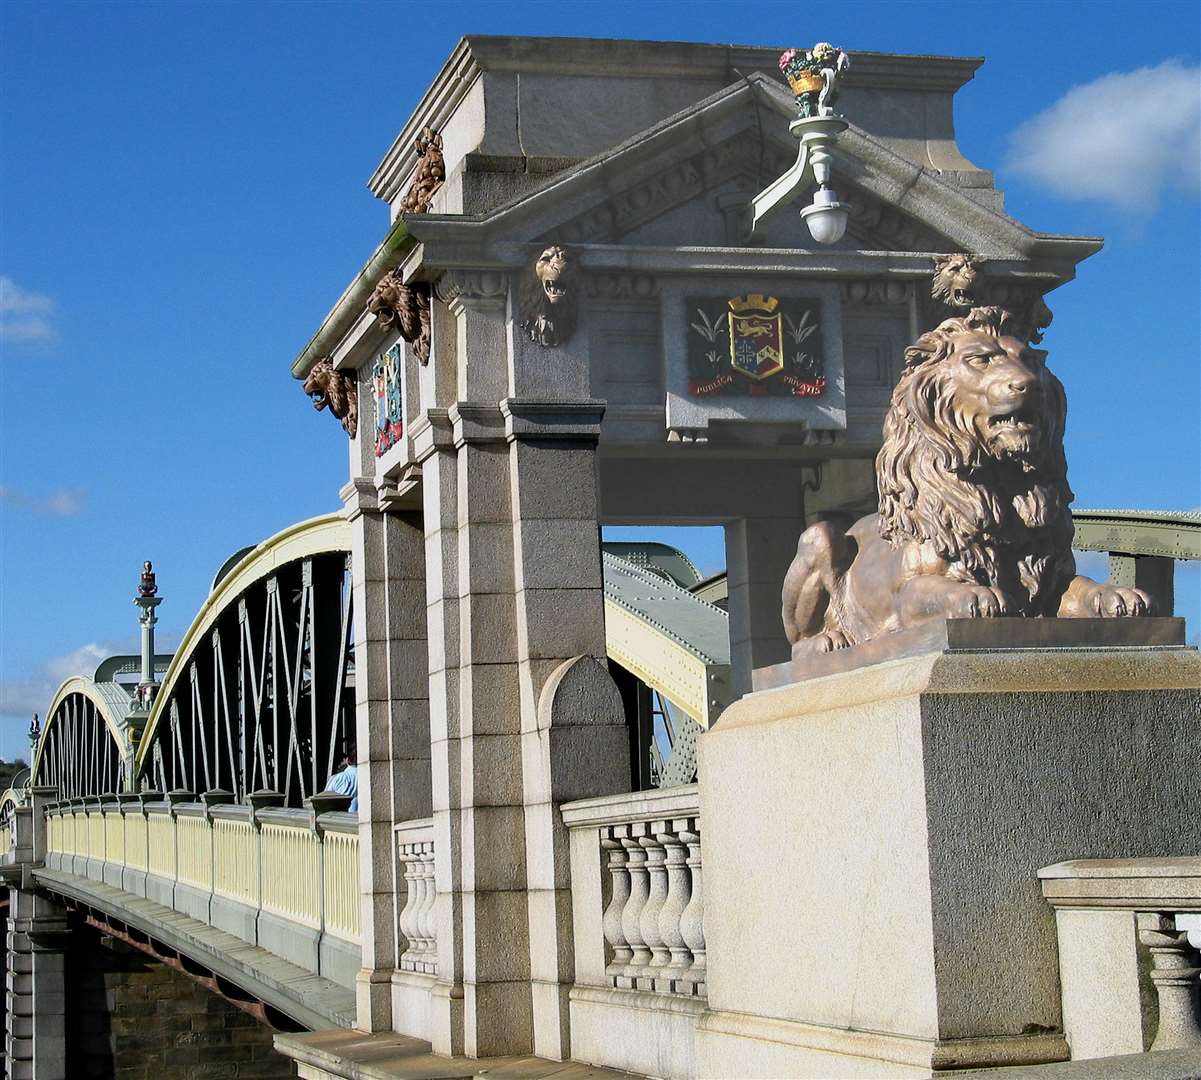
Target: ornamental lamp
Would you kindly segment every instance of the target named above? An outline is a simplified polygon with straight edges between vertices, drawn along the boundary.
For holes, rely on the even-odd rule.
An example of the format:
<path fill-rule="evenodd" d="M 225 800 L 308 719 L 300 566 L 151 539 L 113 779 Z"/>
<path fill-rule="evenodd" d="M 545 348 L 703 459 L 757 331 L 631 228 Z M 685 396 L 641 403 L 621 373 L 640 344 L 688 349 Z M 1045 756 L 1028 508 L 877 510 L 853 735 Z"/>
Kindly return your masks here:
<path fill-rule="evenodd" d="M 762 221 L 785 205 L 801 190 L 816 182 L 818 186 L 811 204 L 799 212 L 815 241 L 822 244 L 834 244 L 844 236 L 851 206 L 841 201 L 830 185 L 832 147 L 837 138 L 849 125 L 845 120 L 834 114 L 832 105 L 837 96 L 837 79 L 849 66 L 848 54 L 823 41 L 807 51 L 789 49 L 780 56 L 779 65 L 796 98 L 798 118 L 790 123 L 789 131 L 799 141 L 798 156 L 793 166 L 752 200 L 749 233 L 751 237 Z"/>

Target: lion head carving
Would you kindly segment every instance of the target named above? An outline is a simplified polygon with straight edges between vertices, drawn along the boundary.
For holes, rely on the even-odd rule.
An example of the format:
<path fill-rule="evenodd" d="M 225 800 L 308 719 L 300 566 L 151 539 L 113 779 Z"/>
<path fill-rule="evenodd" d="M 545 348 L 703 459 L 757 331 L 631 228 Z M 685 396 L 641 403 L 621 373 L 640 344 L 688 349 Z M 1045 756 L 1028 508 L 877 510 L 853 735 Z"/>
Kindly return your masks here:
<path fill-rule="evenodd" d="M 428 126 L 421 130 L 414 142 L 414 151 L 418 158 L 410 185 L 402 199 L 399 208 L 400 213 L 425 213 L 429 211 L 434 196 L 445 180 L 445 165 L 442 151 L 443 141 L 441 135 Z"/>
<path fill-rule="evenodd" d="M 345 431 L 353 438 L 357 433 L 358 411 L 357 386 L 354 378 L 342 372 L 335 370 L 329 358 L 325 357 L 316 361 L 304 381 L 304 392 L 312 399 L 315 410 L 320 411 L 328 407 L 333 416 L 340 420 Z"/>
<path fill-rule="evenodd" d="M 421 364 L 427 363 L 430 355 L 431 324 L 430 295 L 428 286 L 420 283 L 405 285 L 399 271 L 393 269 L 379 281 L 367 303 L 367 310 L 376 317 L 377 325 L 384 331 L 397 330 L 402 338 L 413 345 L 413 352 Z"/>
<path fill-rule="evenodd" d="M 905 538 L 934 543 L 935 549 L 987 574 L 994 563 L 990 545 L 1015 540 L 1033 527 L 1072 536 L 1067 508 L 1073 496 L 1067 484 L 1063 440 L 1066 406 L 1062 384 L 1045 366 L 1045 352 L 1028 348 L 1023 339 L 1013 336 L 1014 316 L 999 307 L 974 308 L 965 316 L 944 321 L 905 351 L 905 365 L 885 420 L 883 445 L 876 464 L 880 503 L 880 532 L 894 545 Z"/>
<path fill-rule="evenodd" d="M 533 342 L 545 347 L 564 344 L 574 331 L 577 312 L 577 297 L 571 260 L 563 246 L 551 245 L 543 250 L 523 280 L 520 292 L 521 327 Z"/>
<path fill-rule="evenodd" d="M 977 287 L 985 259 L 964 254 L 934 256 L 935 269 L 931 293 L 934 299 L 953 309 L 967 311 L 978 304 Z"/>

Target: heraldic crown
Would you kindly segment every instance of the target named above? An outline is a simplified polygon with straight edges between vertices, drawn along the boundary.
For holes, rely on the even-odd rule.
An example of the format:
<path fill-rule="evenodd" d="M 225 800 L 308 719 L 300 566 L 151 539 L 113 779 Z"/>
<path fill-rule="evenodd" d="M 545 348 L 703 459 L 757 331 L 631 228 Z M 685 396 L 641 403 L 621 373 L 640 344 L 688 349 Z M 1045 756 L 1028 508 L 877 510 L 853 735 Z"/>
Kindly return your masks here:
<path fill-rule="evenodd" d="M 779 304 L 779 300 L 774 297 L 769 297 L 756 293 L 750 293 L 743 297 L 737 297 L 729 300 L 728 304 L 731 311 L 737 314 L 748 311 L 765 311 L 771 313 L 775 311 Z"/>

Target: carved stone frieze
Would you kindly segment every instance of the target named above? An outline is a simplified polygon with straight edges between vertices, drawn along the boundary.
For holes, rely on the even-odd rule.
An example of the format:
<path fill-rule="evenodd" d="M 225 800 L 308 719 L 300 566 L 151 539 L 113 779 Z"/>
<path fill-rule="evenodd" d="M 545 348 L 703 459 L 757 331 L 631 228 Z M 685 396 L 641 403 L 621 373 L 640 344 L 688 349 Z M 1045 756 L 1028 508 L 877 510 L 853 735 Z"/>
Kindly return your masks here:
<path fill-rule="evenodd" d="M 804 532 L 783 587 L 784 623 L 794 657 L 852 646 L 938 618 L 1027 617 L 1117 617 L 1149 614 L 1153 604 L 1146 593 L 1077 577 L 1071 547 L 1073 534 L 1063 437 L 1066 408 L 1062 385 L 1029 348 L 1011 313 L 998 307 L 977 307 L 960 317 L 946 319 L 905 350 L 905 364 L 885 419 L 883 445 L 875 463 L 880 513 L 862 518 L 848 529 L 827 521 Z"/>
<path fill-rule="evenodd" d="M 850 205 L 850 217 L 847 232 L 861 250 L 932 252 L 946 249 L 948 241 L 923 223 L 899 210 L 861 188 L 856 188 L 847 195 Z"/>
<path fill-rule="evenodd" d="M 912 293 L 912 287 L 910 283 L 898 281 L 890 281 L 869 280 L 867 281 L 844 281 L 840 283 L 840 298 L 843 304 L 864 306 L 885 305 L 903 305 L 907 303 Z"/>
<path fill-rule="evenodd" d="M 521 327 L 532 341 L 544 347 L 552 347 L 566 343 L 574 331 L 577 319 L 578 295 L 573 264 L 566 250 L 558 245 L 550 245 L 541 252 L 531 268 L 523 276 L 519 297 Z"/>
<path fill-rule="evenodd" d="M 445 180 L 445 166 L 442 151 L 442 138 L 429 127 L 424 127 L 415 141 L 414 146 L 418 159 L 411 183 L 399 205 L 399 213 L 425 213 L 429 211 L 433 197 Z"/>
<path fill-rule="evenodd" d="M 404 340 L 412 344 L 414 354 L 422 365 L 427 363 L 430 355 L 431 323 L 429 286 L 423 283 L 404 284 L 399 270 L 391 270 L 379 281 L 368 302 L 367 310 L 376 317 L 378 327 L 387 332 L 395 329 Z"/>
<path fill-rule="evenodd" d="M 613 241 L 676 207 L 696 198 L 725 181 L 742 173 L 755 178 L 760 171 L 770 171 L 772 154 L 761 164 L 760 141 L 745 131 L 731 138 L 680 161 L 642 182 L 615 194 L 608 202 L 589 210 L 558 228 L 553 237 L 566 243 L 604 242 Z"/>
<path fill-rule="evenodd" d="M 439 300 L 453 309 L 457 304 L 468 305 L 479 304 L 491 306 L 504 305 L 508 294 L 508 273 L 502 270 L 482 269 L 457 269 L 443 273 L 433 289 Z"/>
<path fill-rule="evenodd" d="M 357 433 L 358 417 L 358 405 L 357 384 L 352 376 L 335 369 L 328 357 L 323 357 L 313 365 L 304 383 L 304 392 L 312 399 L 315 410 L 320 411 L 328 407 L 332 415 L 341 422 L 342 426 L 352 439 Z"/>
<path fill-rule="evenodd" d="M 659 293 L 658 281 L 654 276 L 645 274 L 615 273 L 595 273 L 584 276 L 583 283 L 585 295 L 591 300 L 646 300 L 655 298 Z"/>

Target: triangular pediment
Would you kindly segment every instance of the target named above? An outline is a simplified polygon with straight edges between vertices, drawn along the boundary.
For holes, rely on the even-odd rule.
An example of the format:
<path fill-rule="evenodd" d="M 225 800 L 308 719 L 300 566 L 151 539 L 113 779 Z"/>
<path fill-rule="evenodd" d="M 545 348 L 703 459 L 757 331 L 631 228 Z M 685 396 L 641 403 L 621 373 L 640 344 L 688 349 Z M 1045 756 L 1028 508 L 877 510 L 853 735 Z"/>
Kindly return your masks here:
<path fill-rule="evenodd" d="M 758 72 L 650 128 L 606 152 L 568 168 L 535 189 L 481 217 L 425 216 L 404 219 L 418 240 L 436 240 L 461 222 L 460 244 L 469 232 L 472 243 L 560 243 L 694 248 L 743 246 L 736 223 L 739 209 L 794 162 L 798 146 L 787 130 L 794 106 L 787 88 Z M 853 209 L 846 236 L 835 249 L 871 252 L 969 252 L 997 259 L 1027 259 L 1045 251 L 1063 258 L 1062 246 L 1052 252 L 1053 242 L 1069 238 L 1043 237 L 967 194 L 932 170 L 914 164 L 853 126 L 840 137 L 835 152 L 833 187 Z M 805 197 L 764 225 L 751 246 L 819 250 L 797 212 Z"/>

